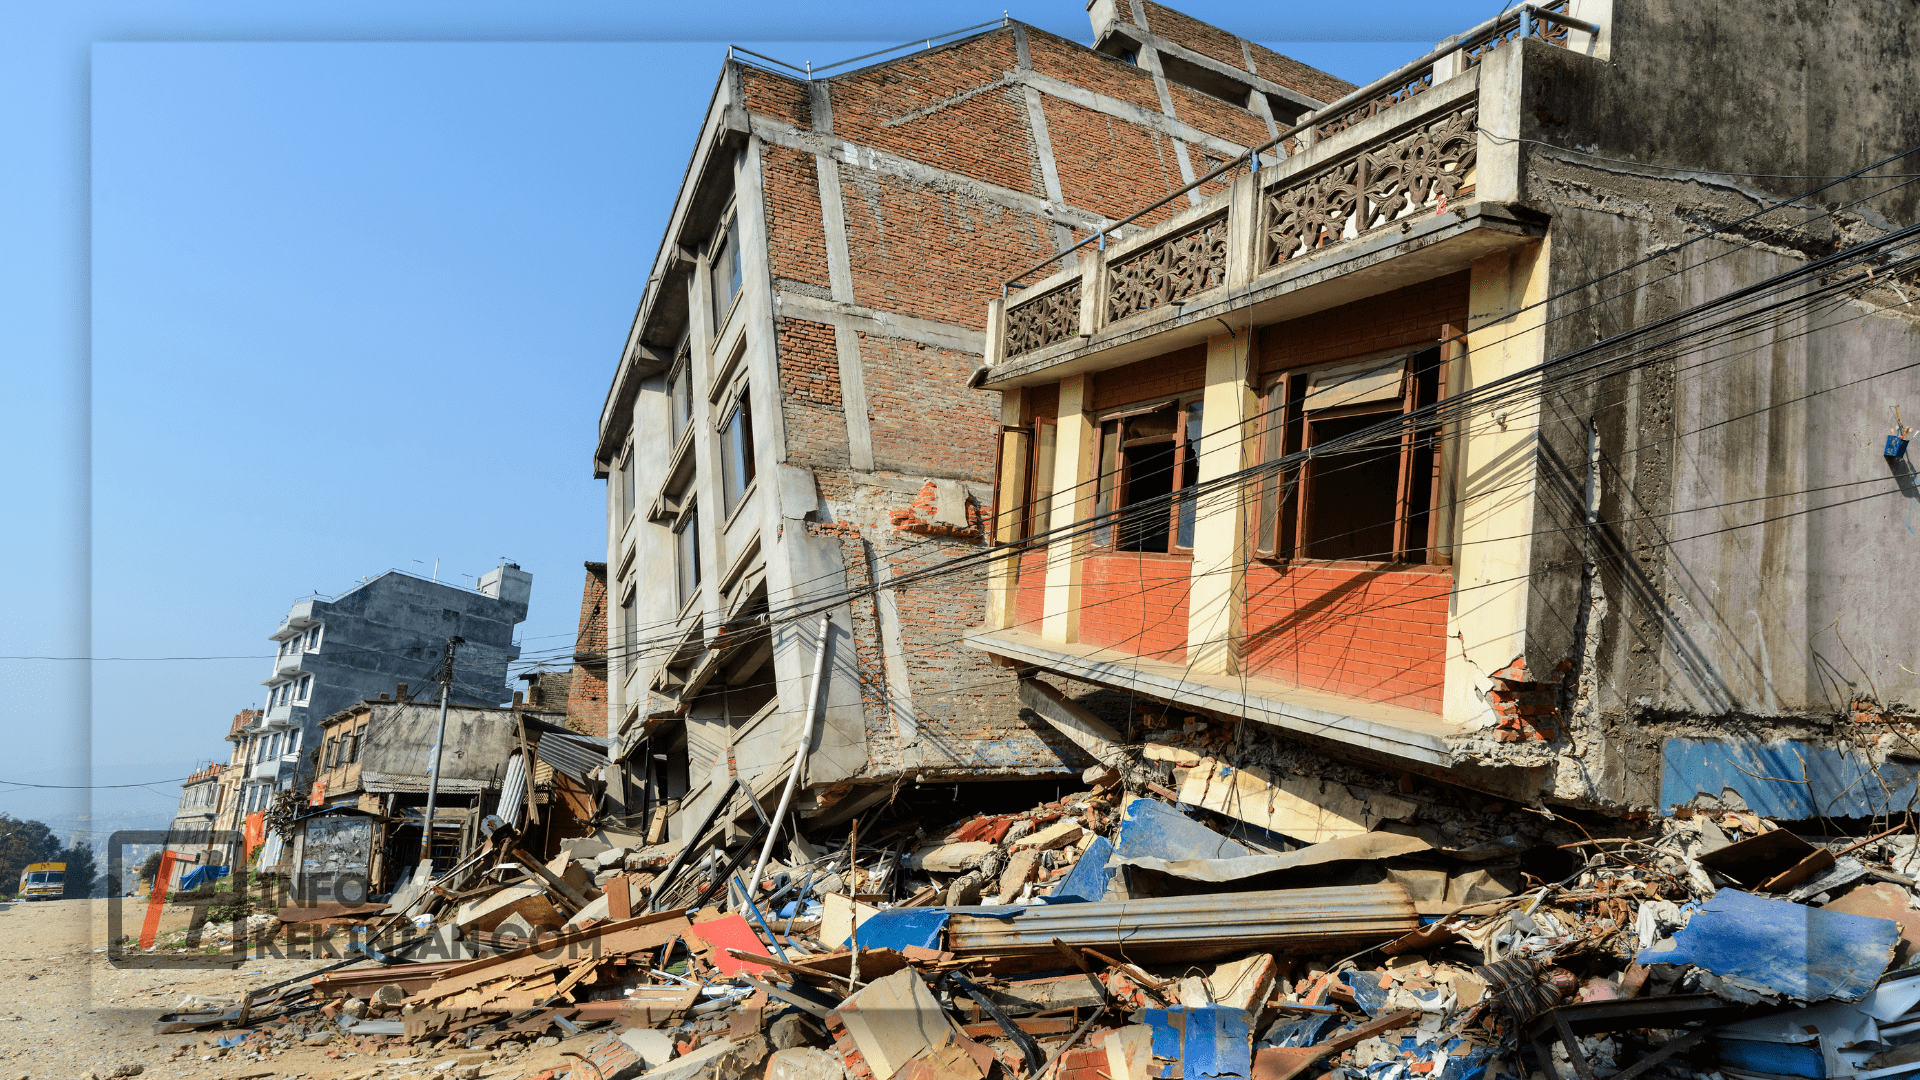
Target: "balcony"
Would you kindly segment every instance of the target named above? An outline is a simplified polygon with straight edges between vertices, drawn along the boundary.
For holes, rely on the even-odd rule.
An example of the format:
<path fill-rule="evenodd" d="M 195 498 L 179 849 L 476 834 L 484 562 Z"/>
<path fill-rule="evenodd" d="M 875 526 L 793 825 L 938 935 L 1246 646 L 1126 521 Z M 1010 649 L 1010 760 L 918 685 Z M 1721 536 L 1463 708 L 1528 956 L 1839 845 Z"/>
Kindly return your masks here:
<path fill-rule="evenodd" d="M 254 763 L 249 767 L 246 780 L 265 780 L 277 782 L 291 776 L 298 759 L 298 753 L 291 753 L 263 759 Z"/>
<path fill-rule="evenodd" d="M 303 649 L 295 648 L 277 656 L 274 665 L 274 673 L 276 677 L 301 673 L 305 653 Z"/>
<path fill-rule="evenodd" d="M 990 305 L 985 389 L 1025 386 L 1148 358 L 1220 334 L 1222 319 L 1235 328 L 1283 321 L 1467 267 L 1476 257 L 1544 235 L 1544 221 L 1519 207 L 1519 155 L 1511 140 L 1491 141 L 1485 131 L 1518 131 L 1520 38 L 1591 51 L 1596 28 L 1565 16 L 1566 0 L 1501 16 L 1452 41 L 1449 47 L 1359 91 L 1298 125 L 1289 141 L 1293 154 L 1253 174 L 1244 164 L 1210 182 L 1215 194 L 1138 232 L 1078 249 L 1078 261 Z"/>

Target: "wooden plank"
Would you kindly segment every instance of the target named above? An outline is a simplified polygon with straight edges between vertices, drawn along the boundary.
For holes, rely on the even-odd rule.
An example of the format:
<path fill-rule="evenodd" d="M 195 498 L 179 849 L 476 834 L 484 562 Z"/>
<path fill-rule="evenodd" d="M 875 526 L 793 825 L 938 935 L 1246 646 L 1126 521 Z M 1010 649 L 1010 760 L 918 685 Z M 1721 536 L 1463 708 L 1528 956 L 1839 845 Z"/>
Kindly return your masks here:
<path fill-rule="evenodd" d="M 664 945 L 691 929 L 684 910 L 669 910 L 639 917 L 623 922 L 608 922 L 539 940 L 520 950 L 466 962 L 442 972 L 434 987 L 436 991 L 449 988 L 464 989 L 510 975 L 519 976 L 538 970 L 555 955 L 577 950 L 576 946 L 596 948 L 601 956 L 635 952 Z"/>

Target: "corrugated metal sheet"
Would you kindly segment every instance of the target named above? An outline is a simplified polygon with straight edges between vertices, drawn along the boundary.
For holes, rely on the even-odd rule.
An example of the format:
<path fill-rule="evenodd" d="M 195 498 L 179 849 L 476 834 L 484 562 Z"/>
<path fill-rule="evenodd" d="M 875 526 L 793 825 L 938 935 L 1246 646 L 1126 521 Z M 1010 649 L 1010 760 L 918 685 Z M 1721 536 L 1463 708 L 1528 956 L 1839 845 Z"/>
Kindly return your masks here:
<path fill-rule="evenodd" d="M 1688 805 L 1700 794 L 1725 799 L 1727 791 L 1737 792 L 1747 808 L 1765 817 L 1783 820 L 1810 820 L 1822 817 L 1871 817 L 1900 811 L 1910 805 L 1920 787 L 1920 763 L 1896 758 L 1876 763 L 1868 754 L 1854 747 L 1839 748 L 1800 741 L 1761 743 L 1746 740 L 1667 739 L 1663 748 L 1662 809 L 1670 813 L 1674 807 Z"/>
<path fill-rule="evenodd" d="M 1394 884 L 1335 888 L 1312 888 L 1030 907 L 1011 919 L 954 914 L 948 926 L 948 949 L 960 956 L 1056 953 L 1051 943 L 1056 937 L 1070 944 L 1120 950 L 1120 955 L 1136 959 L 1201 957 L 1253 950 L 1336 952 L 1387 940 L 1418 928 L 1418 916 L 1406 890 Z"/>
<path fill-rule="evenodd" d="M 557 770 L 582 783 L 586 782 L 594 772 L 607 765 L 607 739 L 578 735 L 562 735 L 551 732 L 541 733 L 536 750 L 536 758 L 550 764 Z"/>

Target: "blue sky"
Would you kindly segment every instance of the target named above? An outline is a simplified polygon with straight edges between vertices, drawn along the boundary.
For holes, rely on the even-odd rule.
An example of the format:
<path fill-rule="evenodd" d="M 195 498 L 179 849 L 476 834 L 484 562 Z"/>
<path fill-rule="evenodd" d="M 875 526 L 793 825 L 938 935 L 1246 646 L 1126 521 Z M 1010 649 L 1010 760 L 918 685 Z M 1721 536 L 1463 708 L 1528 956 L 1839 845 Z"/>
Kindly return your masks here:
<path fill-rule="evenodd" d="M 10 738 L 0 782 L 134 787 L 63 791 L 0 787 L 0 811 L 70 829 L 87 814 L 98 828 L 165 826 L 185 773 L 224 754 L 229 717 L 260 700 L 270 632 L 297 596 L 338 592 L 386 568 L 430 570 L 460 584 L 509 557 L 535 575 L 527 651 L 566 646 L 577 614 L 583 560 L 603 556 L 602 491 L 588 460 L 606 386 L 728 41 L 795 62 L 823 63 L 998 16 L 1001 9 L 870 2 L 658 4 L 305 0 L 267 5 L 214 0 L 44 4 L 7 0 L 0 50 L 0 342 L 6 375 L 0 441 L 9 511 L 0 549 L 13 581 L 0 595 L 0 655 L 77 657 L 254 657 L 258 659 L 139 661 L 0 660 L 0 721 Z M 1176 7 L 1361 83 L 1497 12 L 1500 3 L 1248 4 L 1195 0 Z M 1091 38 L 1081 0 L 1032 0 L 1011 15 L 1076 40 Z"/>

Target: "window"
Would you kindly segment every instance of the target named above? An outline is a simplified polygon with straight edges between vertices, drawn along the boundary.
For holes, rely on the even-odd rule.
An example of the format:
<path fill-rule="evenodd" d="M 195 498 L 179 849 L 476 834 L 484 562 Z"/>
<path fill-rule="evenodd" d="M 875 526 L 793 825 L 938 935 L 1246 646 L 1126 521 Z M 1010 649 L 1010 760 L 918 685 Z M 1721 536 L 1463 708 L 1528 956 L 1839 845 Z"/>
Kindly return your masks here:
<path fill-rule="evenodd" d="M 1148 406 L 1107 418 L 1101 426 L 1096 515 L 1118 514 L 1096 527 L 1093 543 L 1122 551 L 1162 553 L 1192 549 L 1197 508 L 1191 492 L 1198 479 L 1198 462 L 1203 402 L 1194 401 Z"/>
<path fill-rule="evenodd" d="M 313 678 L 311 675 L 305 675 L 298 682 L 298 691 L 297 696 L 299 701 L 304 702 L 310 700 L 310 694 Z"/>
<path fill-rule="evenodd" d="M 317 652 L 320 646 L 323 627 L 317 625 L 307 630 L 304 647 L 306 652 Z"/>
<path fill-rule="evenodd" d="M 324 745 L 321 763 L 322 769 L 332 769 L 337 763 L 337 757 L 341 741 L 337 738 L 328 738 Z"/>
<path fill-rule="evenodd" d="M 710 250 L 710 280 L 714 303 L 713 312 L 714 332 L 718 332 L 734 299 L 741 287 L 742 270 L 739 246 L 737 216 L 731 216 Z"/>
<path fill-rule="evenodd" d="M 618 468 L 617 511 L 618 520 L 622 525 L 631 518 L 636 508 L 636 491 L 635 462 L 632 445 L 629 443 Z"/>
<path fill-rule="evenodd" d="M 683 610 L 696 594 L 701 580 L 699 530 L 697 508 L 688 510 L 677 529 L 675 541 L 678 603 Z"/>
<path fill-rule="evenodd" d="M 754 446 L 749 394 L 743 390 L 728 414 L 721 430 L 721 445 L 723 500 L 723 515 L 730 519 L 755 475 Z"/>
<path fill-rule="evenodd" d="M 1255 539 L 1256 551 L 1264 557 L 1433 564 L 1444 562 L 1433 509 L 1439 502 L 1442 426 L 1428 419 L 1391 427 L 1395 418 L 1439 401 L 1448 376 L 1442 349 L 1436 346 L 1409 357 L 1403 355 L 1286 372 L 1268 383 L 1262 408 L 1261 455 L 1269 461 L 1311 450 L 1306 462 L 1266 478 L 1259 492 Z M 1371 437 L 1362 433 L 1390 425 Z"/>
<path fill-rule="evenodd" d="M 1028 471 L 1028 492 L 1024 536 L 1029 537 L 1043 535 L 1049 530 L 1055 467 L 1057 435 L 1057 422 L 1052 419 L 1036 419 L 1033 432 L 1032 463 Z"/>
<path fill-rule="evenodd" d="M 347 764 L 357 762 L 362 739 L 362 729 L 356 729 L 348 735 L 349 744 L 347 756 Z"/>
<path fill-rule="evenodd" d="M 668 382 L 668 391 L 670 400 L 671 444 L 677 446 L 691 419 L 692 411 L 692 378 L 690 348 L 683 344 L 679 357 Z"/>
<path fill-rule="evenodd" d="M 279 757 L 282 743 L 282 734 L 276 733 L 271 736 L 267 757 L 274 758 Z"/>
<path fill-rule="evenodd" d="M 621 619 L 619 637 L 620 670 L 630 673 L 637 667 L 636 658 L 638 639 L 637 614 L 637 587 L 630 579 L 626 585 L 625 595 L 620 605 Z"/>

